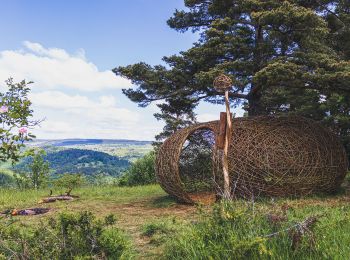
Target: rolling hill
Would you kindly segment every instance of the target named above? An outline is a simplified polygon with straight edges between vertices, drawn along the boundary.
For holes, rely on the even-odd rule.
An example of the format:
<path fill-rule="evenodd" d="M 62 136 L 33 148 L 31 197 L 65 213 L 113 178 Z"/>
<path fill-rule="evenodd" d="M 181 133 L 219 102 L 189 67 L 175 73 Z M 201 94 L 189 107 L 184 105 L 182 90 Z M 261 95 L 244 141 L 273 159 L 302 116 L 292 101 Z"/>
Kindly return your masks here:
<path fill-rule="evenodd" d="M 44 158 L 50 163 L 51 173 L 51 178 L 55 178 L 64 173 L 79 173 L 84 175 L 89 181 L 94 183 L 97 180 L 109 183 L 113 181 L 115 177 L 119 177 L 130 165 L 133 161 L 145 155 L 153 149 L 152 142 L 148 141 L 124 140 L 96 139 L 73 139 L 49 140 L 37 139 L 26 143 L 27 148 L 35 148 L 44 149 L 47 154 Z M 24 158 L 14 166 L 9 162 L 4 162 L 0 163 L 0 186 L 14 185 L 14 179 L 12 175 L 12 171 L 30 171 L 29 166 L 32 160 L 31 156 Z"/>
<path fill-rule="evenodd" d="M 47 139 L 36 139 L 34 140 L 26 143 L 26 145 L 31 146 L 41 147 L 50 146 L 54 146 L 58 147 L 65 146 L 70 146 L 91 145 L 125 145 L 148 145 L 152 143 L 151 141 L 125 140 L 127 139 L 59 139 L 55 140 Z"/>
<path fill-rule="evenodd" d="M 55 150 L 51 151 L 49 150 L 45 158 L 49 163 L 53 174 L 74 173 L 80 173 L 88 176 L 92 176 L 100 174 L 116 177 L 120 175 L 131 163 L 127 160 L 116 157 L 103 152 L 81 149 L 71 149 Z M 23 159 L 23 160 L 15 166 L 14 165 L 14 170 L 28 170 L 28 166 L 31 162 L 32 158 L 28 157 Z"/>

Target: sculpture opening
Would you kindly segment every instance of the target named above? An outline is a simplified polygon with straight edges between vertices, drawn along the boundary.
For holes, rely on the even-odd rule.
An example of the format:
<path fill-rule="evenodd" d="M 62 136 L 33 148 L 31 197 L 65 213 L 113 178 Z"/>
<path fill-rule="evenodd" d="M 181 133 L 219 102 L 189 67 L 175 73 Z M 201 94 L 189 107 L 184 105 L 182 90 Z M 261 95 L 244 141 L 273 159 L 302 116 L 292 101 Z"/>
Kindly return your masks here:
<path fill-rule="evenodd" d="M 193 204 L 194 202 L 198 202 L 196 195 L 200 193 L 194 192 L 190 193 L 186 191 L 186 185 L 181 178 L 180 171 L 180 158 L 185 144 L 186 146 L 186 141 L 190 135 L 198 130 L 202 130 L 211 131 L 216 141 L 219 129 L 218 121 L 212 121 L 214 122 L 202 123 L 187 127 L 176 132 L 167 139 L 158 150 L 155 168 L 156 168 L 156 174 L 158 182 L 167 193 L 176 198 L 180 202 Z M 187 167 L 182 167 L 183 171 Z"/>
<path fill-rule="evenodd" d="M 215 135 L 212 130 L 204 128 L 196 130 L 188 136 L 182 147 L 182 148 L 179 160 L 179 175 L 184 187 L 184 191 L 188 193 L 193 200 L 200 201 L 214 200 L 215 196 L 214 192 L 215 188 L 215 184 L 213 168 L 215 163 L 215 145 Z"/>

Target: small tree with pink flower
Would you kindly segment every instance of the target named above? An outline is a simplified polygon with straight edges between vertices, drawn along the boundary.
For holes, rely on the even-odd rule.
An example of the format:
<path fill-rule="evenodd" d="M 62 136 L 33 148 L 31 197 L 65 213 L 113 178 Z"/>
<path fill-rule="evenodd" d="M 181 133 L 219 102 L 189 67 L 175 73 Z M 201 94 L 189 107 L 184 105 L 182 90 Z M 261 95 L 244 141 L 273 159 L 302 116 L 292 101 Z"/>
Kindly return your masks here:
<path fill-rule="evenodd" d="M 30 90 L 28 86 L 31 82 L 22 81 L 18 83 L 14 83 L 12 77 L 6 81 L 7 88 L 6 92 L 0 93 L 0 161 L 6 161 L 11 160 L 14 162 L 18 161 L 22 154 L 25 141 L 31 141 L 35 136 L 30 133 L 29 129 L 33 127 L 39 123 L 39 121 L 32 120 L 33 115 L 33 111 L 31 107 L 32 104 L 28 97 Z"/>

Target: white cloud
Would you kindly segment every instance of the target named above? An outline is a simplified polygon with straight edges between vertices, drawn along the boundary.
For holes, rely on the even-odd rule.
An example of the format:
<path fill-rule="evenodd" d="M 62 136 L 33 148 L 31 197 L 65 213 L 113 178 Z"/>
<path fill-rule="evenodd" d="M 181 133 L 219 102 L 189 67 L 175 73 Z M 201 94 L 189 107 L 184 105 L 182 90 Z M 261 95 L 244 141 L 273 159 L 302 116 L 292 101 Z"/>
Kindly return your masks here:
<path fill-rule="evenodd" d="M 119 108 L 115 106 L 116 102 L 114 96 L 100 96 L 97 102 L 90 99 L 86 96 L 77 95 L 71 96 L 59 91 L 47 91 L 43 92 L 30 94 L 30 100 L 32 101 L 34 106 L 52 109 L 61 113 L 77 114 L 81 118 L 87 117 L 95 122 L 122 122 L 125 124 L 132 122 L 137 122 L 139 118 L 138 114 L 127 109 L 123 108 Z"/>
<path fill-rule="evenodd" d="M 91 106 L 91 101 L 86 96 L 78 95 L 71 96 L 59 91 L 43 91 L 45 92 L 34 93 L 30 94 L 30 99 L 36 106 L 43 107 L 58 109 L 79 108 L 86 108 L 90 106 Z"/>
<path fill-rule="evenodd" d="M 216 114 L 204 113 L 202 114 L 198 114 L 197 117 L 197 121 L 200 122 L 207 122 L 211 121 L 218 120 L 220 119 L 220 115 Z"/>
<path fill-rule="evenodd" d="M 101 71 L 91 62 L 87 61 L 84 49 L 79 49 L 76 54 L 71 54 L 60 48 L 46 48 L 40 44 L 26 41 L 22 50 L 8 50 L 0 51 L 0 87 L 2 82 L 11 76 L 17 82 L 23 79 L 34 81 L 34 85 L 30 85 L 31 91 L 29 99 L 33 102 L 34 115 L 35 119 L 46 119 L 32 131 L 39 139 L 86 138 L 152 140 L 162 128 L 164 124 L 155 120 L 152 115 L 157 107 L 139 108 L 125 97 L 119 90 L 123 87 L 131 87 L 130 81 L 115 76 L 111 71 Z"/>
<path fill-rule="evenodd" d="M 0 52 L 0 83 L 12 76 L 17 81 L 24 79 L 36 82 L 35 88 L 40 89 L 48 89 L 69 88 L 84 91 L 97 91 L 105 89 L 118 89 L 132 86 L 129 80 L 116 76 L 112 71 L 99 71 L 96 65 L 86 60 L 84 50 L 80 49 L 76 54 L 70 54 L 63 49 L 53 48 L 46 48 L 40 44 L 26 41 L 23 44 L 25 49 L 19 50 L 6 50 Z"/>
<path fill-rule="evenodd" d="M 99 99 L 102 106 L 107 107 L 111 107 L 116 105 L 116 100 L 114 96 L 101 96 Z"/>
<path fill-rule="evenodd" d="M 100 96 L 97 101 L 93 101 L 86 96 L 78 95 L 69 95 L 59 91 L 44 91 L 46 92 L 32 93 L 30 96 L 34 106 L 40 109 L 44 108 L 55 111 L 66 118 L 75 118 L 73 124 L 79 123 L 94 124 L 101 126 L 107 126 L 112 124 L 119 125 L 124 125 L 128 126 L 137 122 L 140 119 L 138 113 L 129 110 L 125 108 L 116 107 L 116 102 L 114 96 Z"/>
<path fill-rule="evenodd" d="M 34 132 L 38 138 L 48 138 L 52 139 L 69 138 L 88 138 L 123 139 L 152 140 L 155 134 L 161 130 L 162 124 L 157 123 L 153 117 L 151 122 L 140 116 L 140 113 L 149 113 L 143 109 L 138 112 L 127 109 L 122 107 L 118 107 L 115 97 L 103 95 L 93 100 L 87 96 L 79 95 L 71 95 L 58 91 L 46 91 L 38 93 L 33 93 L 29 96 L 33 103 L 34 109 L 37 118 L 46 118 Z"/>
<path fill-rule="evenodd" d="M 71 134 L 73 129 L 71 125 L 69 123 L 62 121 L 43 121 L 40 125 L 37 131 L 45 130 L 50 132 L 52 134 L 57 135 L 62 135 Z"/>

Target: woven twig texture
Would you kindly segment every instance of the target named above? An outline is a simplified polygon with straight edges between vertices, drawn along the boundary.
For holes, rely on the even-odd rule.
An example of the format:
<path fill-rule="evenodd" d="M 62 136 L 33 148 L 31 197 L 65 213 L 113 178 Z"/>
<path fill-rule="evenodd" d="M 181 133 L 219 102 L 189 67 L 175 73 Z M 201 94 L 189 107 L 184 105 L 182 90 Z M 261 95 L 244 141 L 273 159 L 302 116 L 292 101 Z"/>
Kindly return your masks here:
<path fill-rule="evenodd" d="M 335 192 L 344 180 L 348 167 L 348 163 L 345 151 L 337 136 L 321 125 L 311 120 L 299 117 L 253 117 L 251 118 L 234 118 L 232 125 L 231 142 L 229 148 L 229 170 L 231 182 L 231 189 L 232 197 L 243 196 L 243 197 L 276 196 L 306 195 L 321 192 Z M 191 194 L 186 192 L 179 168 L 179 162 L 183 146 L 191 134 L 200 129 L 210 129 L 217 138 L 219 127 L 219 121 L 201 123 L 179 130 L 166 140 L 160 148 L 156 162 L 156 171 L 158 180 L 163 189 L 180 201 L 187 203 L 194 203 Z M 218 162 L 220 162 L 217 157 L 221 154 L 213 145 L 213 178 L 218 186 L 222 185 Z M 221 187 L 213 187 L 213 190 L 220 191 Z"/>

